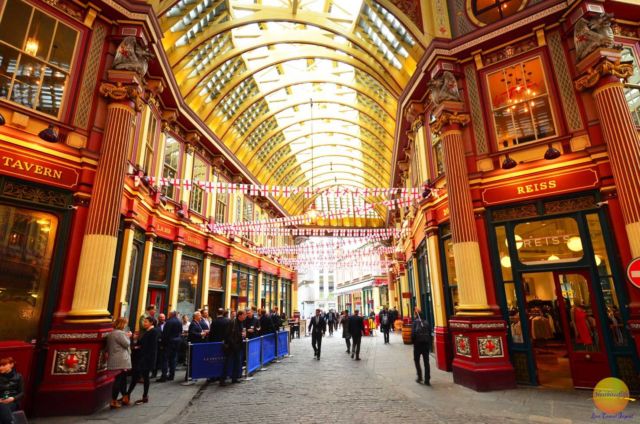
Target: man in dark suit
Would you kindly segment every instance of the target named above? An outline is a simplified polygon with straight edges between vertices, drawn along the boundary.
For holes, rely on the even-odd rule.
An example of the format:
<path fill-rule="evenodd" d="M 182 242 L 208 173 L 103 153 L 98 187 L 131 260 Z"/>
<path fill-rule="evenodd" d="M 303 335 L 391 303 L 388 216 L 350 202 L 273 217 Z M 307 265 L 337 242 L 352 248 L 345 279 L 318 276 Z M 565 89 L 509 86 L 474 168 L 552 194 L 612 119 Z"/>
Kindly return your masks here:
<path fill-rule="evenodd" d="M 193 313 L 193 318 L 190 324 L 188 332 L 188 341 L 193 344 L 194 343 L 200 343 L 206 340 L 206 336 L 208 333 L 208 331 L 204 329 L 202 322 L 201 312 L 197 311 Z"/>
<path fill-rule="evenodd" d="M 279 332 L 282 325 L 282 319 L 278 312 L 278 308 L 277 306 L 272 308 L 271 319 L 273 323 L 274 331 L 272 332 Z"/>
<path fill-rule="evenodd" d="M 360 351 L 361 339 L 365 331 L 363 319 L 359 314 L 359 310 L 355 310 L 354 314 L 349 318 L 348 326 L 351 337 L 353 342 L 351 352 L 351 358 L 355 358 L 356 360 L 360 360 L 359 353 Z"/>
<path fill-rule="evenodd" d="M 175 311 L 171 311 L 169 314 L 169 318 L 164 325 L 162 332 L 162 342 L 164 345 L 164 350 L 165 354 L 163 359 L 162 368 L 162 373 L 161 378 L 156 381 L 161 382 L 170 381 L 174 380 L 178 352 L 182 341 L 181 335 L 182 333 L 182 324 Z"/>
<path fill-rule="evenodd" d="M 267 312 L 266 308 L 260 311 L 260 335 L 265 335 L 277 332 L 274 327 L 274 323 L 271 316 Z"/>
<path fill-rule="evenodd" d="M 325 318 L 321 316 L 321 310 L 318 308 L 314 317 L 310 321 L 308 329 L 311 333 L 312 337 L 312 346 L 314 350 L 314 356 L 318 360 L 320 360 L 322 338 L 326 330 L 326 322 Z"/>
<path fill-rule="evenodd" d="M 243 340 L 246 335 L 243 322 L 246 317 L 245 311 L 239 310 L 237 313 L 236 317 L 229 325 L 224 340 L 224 346 L 225 360 L 223 370 L 223 374 L 220 380 L 220 386 L 226 386 L 226 378 L 231 365 L 231 371 L 232 383 L 239 383 L 242 365 L 242 360 Z"/>
<path fill-rule="evenodd" d="M 220 308 L 217 312 L 217 318 L 212 322 L 209 335 L 209 342 L 223 342 L 230 320 L 224 316 L 224 309 Z"/>

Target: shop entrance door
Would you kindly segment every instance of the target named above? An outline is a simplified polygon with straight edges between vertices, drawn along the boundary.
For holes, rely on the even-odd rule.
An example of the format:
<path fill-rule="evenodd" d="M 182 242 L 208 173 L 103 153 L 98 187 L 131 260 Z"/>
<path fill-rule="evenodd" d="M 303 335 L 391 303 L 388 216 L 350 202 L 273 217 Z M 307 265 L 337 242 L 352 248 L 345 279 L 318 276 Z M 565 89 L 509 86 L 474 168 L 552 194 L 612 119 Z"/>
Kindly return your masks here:
<path fill-rule="evenodd" d="M 224 308 L 224 293 L 222 292 L 210 290 L 208 294 L 208 305 L 210 312 L 215 316 L 219 308 Z"/>
<path fill-rule="evenodd" d="M 602 379 L 612 375 L 610 370 L 601 332 L 601 325 L 597 302 L 593 294 L 590 274 L 586 270 L 554 271 L 554 280 L 561 313 L 574 387 L 579 388 L 593 388 Z"/>
<path fill-rule="evenodd" d="M 166 297 L 166 289 L 162 288 L 149 288 L 148 293 L 148 298 L 147 305 L 155 305 L 156 309 L 159 313 L 166 313 L 165 307 L 166 305 L 165 301 Z"/>
<path fill-rule="evenodd" d="M 589 273 L 584 270 L 522 273 L 523 291 L 526 298 L 526 309 L 529 332 L 539 385 L 558 388 L 592 388 L 603 378 L 611 375 L 603 347 L 598 310 L 592 291 Z"/>

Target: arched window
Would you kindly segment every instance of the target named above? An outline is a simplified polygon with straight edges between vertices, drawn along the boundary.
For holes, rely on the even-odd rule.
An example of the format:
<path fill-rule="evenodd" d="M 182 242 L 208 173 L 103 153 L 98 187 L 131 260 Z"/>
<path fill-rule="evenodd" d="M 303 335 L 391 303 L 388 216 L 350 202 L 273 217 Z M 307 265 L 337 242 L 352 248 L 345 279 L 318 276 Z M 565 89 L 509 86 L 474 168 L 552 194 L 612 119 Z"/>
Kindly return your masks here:
<path fill-rule="evenodd" d="M 484 25 L 492 23 L 512 15 L 523 8 L 527 0 L 469 0 L 468 8 L 473 17 L 479 24 Z"/>

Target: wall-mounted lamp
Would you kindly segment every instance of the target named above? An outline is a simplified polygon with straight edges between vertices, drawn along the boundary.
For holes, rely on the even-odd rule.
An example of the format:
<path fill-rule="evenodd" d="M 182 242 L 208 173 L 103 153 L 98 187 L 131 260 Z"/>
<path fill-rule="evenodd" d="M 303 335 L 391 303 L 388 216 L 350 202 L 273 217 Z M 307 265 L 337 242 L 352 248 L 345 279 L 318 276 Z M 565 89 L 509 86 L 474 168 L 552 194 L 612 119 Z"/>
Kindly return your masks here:
<path fill-rule="evenodd" d="M 38 135 L 42 140 L 53 143 L 57 142 L 59 140 L 59 136 L 58 132 L 53 125 L 50 124 L 47 128 L 41 131 Z"/>
<path fill-rule="evenodd" d="M 554 146 L 550 143 L 548 144 L 548 148 L 546 151 L 544 155 L 544 159 L 549 160 L 553 160 L 561 156 L 561 152 L 557 149 L 553 147 Z"/>
<path fill-rule="evenodd" d="M 502 163 L 501 168 L 505 170 L 511 169 L 517 166 L 517 162 L 508 155 L 510 154 L 506 154 L 505 157 L 504 161 Z"/>

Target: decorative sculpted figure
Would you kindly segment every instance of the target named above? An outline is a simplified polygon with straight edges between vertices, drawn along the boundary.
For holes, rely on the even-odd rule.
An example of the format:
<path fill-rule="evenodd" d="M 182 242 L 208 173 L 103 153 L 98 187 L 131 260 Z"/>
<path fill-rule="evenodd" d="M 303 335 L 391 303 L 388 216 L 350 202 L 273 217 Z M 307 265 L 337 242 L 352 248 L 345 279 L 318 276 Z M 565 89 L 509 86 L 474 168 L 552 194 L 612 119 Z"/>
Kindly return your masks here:
<path fill-rule="evenodd" d="M 588 20 L 581 18 L 576 24 L 574 34 L 574 41 L 578 62 L 600 47 L 609 48 L 620 48 L 614 44 L 614 34 L 610 24 L 614 14 L 601 13 Z"/>
<path fill-rule="evenodd" d="M 118 70 L 126 70 L 135 72 L 142 77 L 147 73 L 148 67 L 148 61 L 154 56 L 147 47 L 143 46 L 139 39 L 133 36 L 129 36 L 124 38 L 118 47 L 116 53 L 113 63 L 112 68 Z"/>
<path fill-rule="evenodd" d="M 445 71 L 442 76 L 429 82 L 429 86 L 431 90 L 431 99 L 434 104 L 438 105 L 444 101 L 461 101 L 460 93 L 458 88 L 456 79 L 452 72 Z"/>

